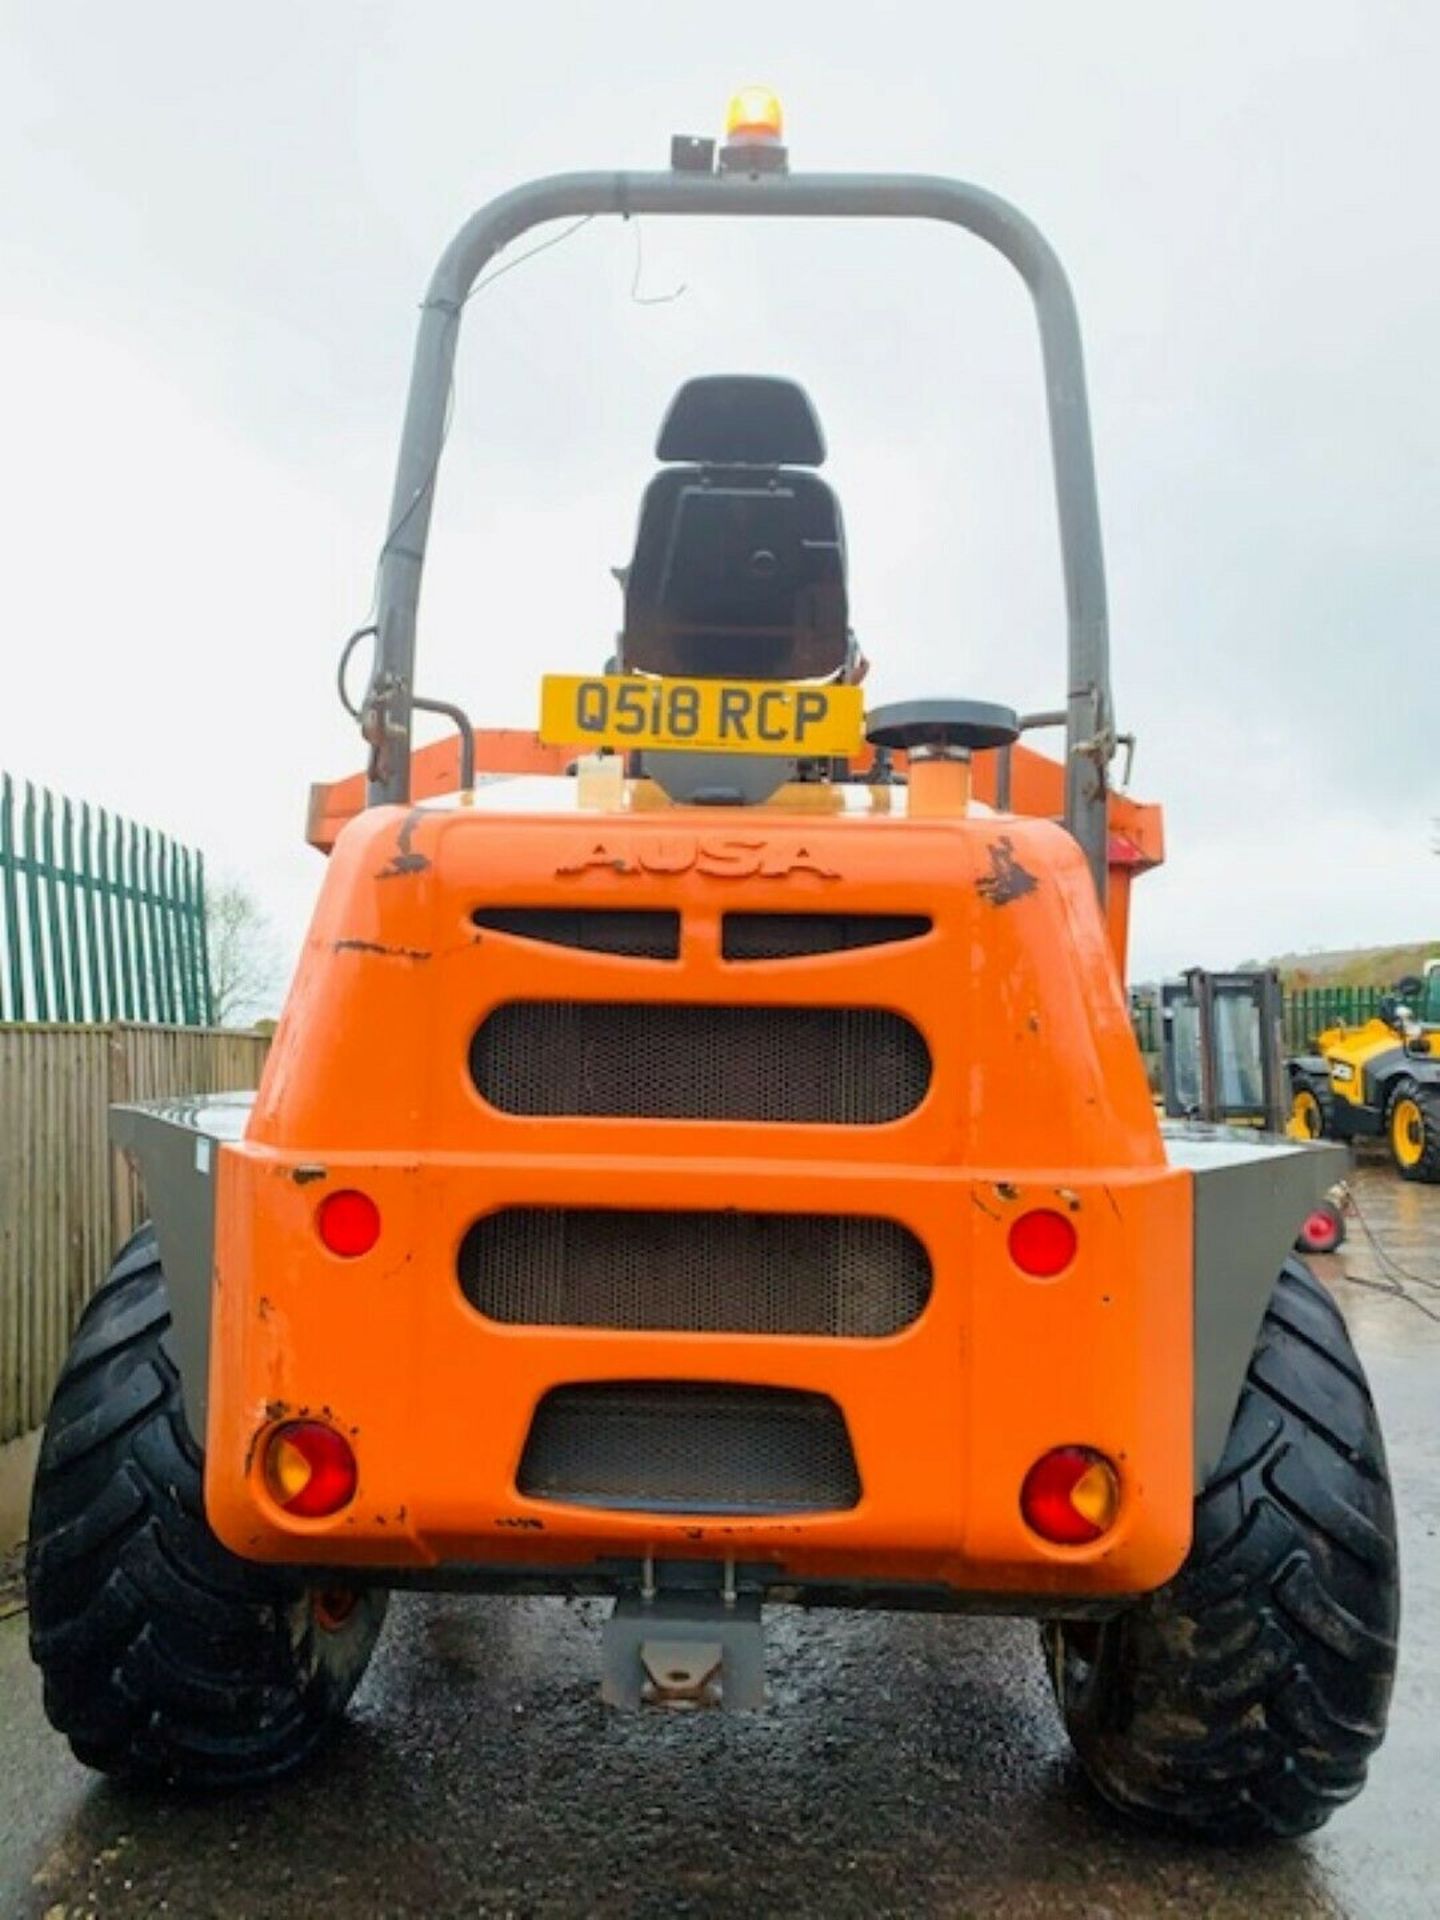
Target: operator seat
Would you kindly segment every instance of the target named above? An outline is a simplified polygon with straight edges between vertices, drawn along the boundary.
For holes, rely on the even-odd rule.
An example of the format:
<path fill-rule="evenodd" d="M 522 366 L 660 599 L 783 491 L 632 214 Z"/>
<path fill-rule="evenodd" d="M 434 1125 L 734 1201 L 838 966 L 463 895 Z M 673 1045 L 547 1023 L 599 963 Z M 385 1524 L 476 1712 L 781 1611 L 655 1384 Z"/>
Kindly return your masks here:
<path fill-rule="evenodd" d="M 821 679 L 844 669 L 850 654 L 843 529 L 837 497 L 814 471 L 826 458 L 818 416 L 803 389 L 791 380 L 758 376 L 711 376 L 687 381 L 673 399 L 659 432 L 655 454 L 665 465 L 649 484 L 642 502 L 633 562 L 625 572 L 625 618 L 619 653 L 622 669 L 665 675 L 767 679 Z"/>

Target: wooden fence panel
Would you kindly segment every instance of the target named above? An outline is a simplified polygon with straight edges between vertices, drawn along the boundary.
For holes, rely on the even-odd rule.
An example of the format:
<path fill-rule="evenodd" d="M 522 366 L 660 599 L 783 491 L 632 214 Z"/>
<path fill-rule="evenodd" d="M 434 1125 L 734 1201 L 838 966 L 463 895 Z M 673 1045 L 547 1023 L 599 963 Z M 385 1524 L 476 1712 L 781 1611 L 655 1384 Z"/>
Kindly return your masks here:
<path fill-rule="evenodd" d="M 103 1277 L 114 1251 L 145 1213 L 140 1182 L 107 1142 L 106 1111 L 115 1102 L 254 1087 L 269 1044 L 265 1036 L 195 1028 L 0 1024 L 0 1443 L 38 1426 L 80 1310 Z"/>

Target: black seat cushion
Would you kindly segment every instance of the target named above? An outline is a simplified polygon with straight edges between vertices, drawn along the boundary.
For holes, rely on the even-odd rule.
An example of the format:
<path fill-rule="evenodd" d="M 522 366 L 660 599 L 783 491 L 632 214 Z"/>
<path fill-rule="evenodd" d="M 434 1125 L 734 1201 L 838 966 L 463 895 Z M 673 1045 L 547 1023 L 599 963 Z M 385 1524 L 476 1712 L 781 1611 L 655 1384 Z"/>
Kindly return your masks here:
<path fill-rule="evenodd" d="M 829 486 L 811 471 L 691 466 L 664 470 L 650 484 L 643 501 L 634 559 L 626 577 L 625 666 L 654 673 L 763 678 L 819 678 L 837 672 L 847 657 L 848 619 L 843 534 L 838 503 Z"/>

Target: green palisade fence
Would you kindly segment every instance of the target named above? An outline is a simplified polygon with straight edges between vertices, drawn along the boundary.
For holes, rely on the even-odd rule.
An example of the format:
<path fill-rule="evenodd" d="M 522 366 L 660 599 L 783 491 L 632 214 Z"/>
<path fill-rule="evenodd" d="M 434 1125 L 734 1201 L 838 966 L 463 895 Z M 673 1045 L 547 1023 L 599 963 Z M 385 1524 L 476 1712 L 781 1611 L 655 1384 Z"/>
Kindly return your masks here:
<path fill-rule="evenodd" d="M 0 777 L 0 1022 L 136 1022 L 191 1026 L 209 1026 L 213 1012 L 206 943 L 203 864 L 200 854 L 146 827 L 5 776 Z"/>
<path fill-rule="evenodd" d="M 1375 1015 L 1388 989 L 1374 987 L 1339 987 L 1335 988 L 1309 988 L 1287 992 L 1284 997 L 1284 1036 L 1287 1049 L 1296 1053 L 1310 1049 L 1317 1035 L 1327 1028 L 1342 1024 L 1353 1026 L 1362 1024 Z"/>
<path fill-rule="evenodd" d="M 1131 1017 L 1136 1039 L 1143 1054 L 1158 1054 L 1161 1049 L 1161 1034 L 1160 1011 L 1158 1004 L 1150 1000 L 1138 1000 L 1131 1004 Z"/>

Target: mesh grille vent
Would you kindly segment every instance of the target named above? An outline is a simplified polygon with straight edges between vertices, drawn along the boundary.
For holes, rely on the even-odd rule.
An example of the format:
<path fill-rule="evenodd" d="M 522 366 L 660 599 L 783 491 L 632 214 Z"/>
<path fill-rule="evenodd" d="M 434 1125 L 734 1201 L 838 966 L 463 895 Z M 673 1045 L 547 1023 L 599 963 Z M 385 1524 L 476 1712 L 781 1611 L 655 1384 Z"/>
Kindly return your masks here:
<path fill-rule="evenodd" d="M 663 910 L 520 908 L 479 908 L 472 913 L 473 923 L 479 927 L 553 945 L 623 956 L 673 960 L 679 956 L 680 922 L 679 912 Z"/>
<path fill-rule="evenodd" d="M 472 1079 L 483 1098 L 503 1112 L 524 1115 L 872 1125 L 896 1120 L 918 1108 L 929 1087 L 932 1063 L 922 1034 L 905 1018 L 881 1009 L 539 1001 L 503 1004 L 483 1023 L 470 1047 Z"/>
<path fill-rule="evenodd" d="M 877 1338 L 893 1334 L 916 1321 L 928 1302 L 932 1278 L 928 1254 L 920 1241 L 897 1221 L 870 1217 L 740 1212 L 692 1212 L 511 1208 L 481 1218 L 467 1233 L 458 1258 L 462 1291 L 475 1309 L 500 1323 L 640 1330 Z"/>
<path fill-rule="evenodd" d="M 517 1476 L 518 1491 L 527 1496 L 605 1508 L 737 1515 L 850 1509 L 857 1504 L 862 1488 L 840 1408 L 825 1395 L 790 1390 L 675 1382 L 608 1383 L 559 1387 L 546 1395 L 536 1412 Z"/>
<path fill-rule="evenodd" d="M 726 960 L 743 961 L 796 957 L 865 948 L 915 939 L 929 932 L 933 923 L 926 915 L 841 915 L 757 913 L 726 913 L 722 928 L 722 954 Z"/>

